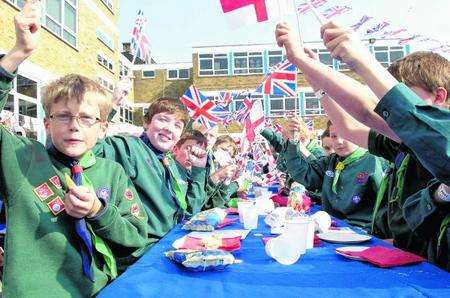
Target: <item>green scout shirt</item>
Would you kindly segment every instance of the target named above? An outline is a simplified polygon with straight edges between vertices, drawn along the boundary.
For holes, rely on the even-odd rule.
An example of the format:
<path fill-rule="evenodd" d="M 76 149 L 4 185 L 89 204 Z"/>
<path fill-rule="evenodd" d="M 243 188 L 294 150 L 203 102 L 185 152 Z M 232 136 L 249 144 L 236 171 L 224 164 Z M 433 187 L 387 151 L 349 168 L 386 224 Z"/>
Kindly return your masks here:
<path fill-rule="evenodd" d="M 341 173 L 337 185 L 337 195 L 332 190 L 332 186 L 335 167 L 340 158 L 335 154 L 317 159 L 314 158 L 306 159 L 297 151 L 297 145 L 289 141 L 284 153 L 287 164 L 288 171 L 294 180 L 302 184 L 308 189 L 320 189 L 322 193 L 322 209 L 334 216 L 347 221 L 351 224 L 369 230 L 372 217 L 371 217 L 376 195 L 381 181 L 382 172 L 380 161 L 375 157 L 367 153 L 360 159 L 346 166 Z"/>
<path fill-rule="evenodd" d="M 411 230 L 418 234 L 421 238 L 426 240 L 428 244 L 427 249 L 427 256 L 429 261 L 450 272 L 450 226 L 440 227 L 445 217 L 449 215 L 450 208 L 450 204 L 436 204 L 433 198 L 434 193 L 441 182 L 436 179 L 434 179 L 429 182 L 428 186 L 406 199 L 403 209 L 404 217 Z M 443 238 L 439 241 L 440 236 Z"/>
<path fill-rule="evenodd" d="M 188 204 L 191 204 L 191 211 L 193 205 L 197 205 L 195 202 L 204 200 L 205 195 L 199 192 L 198 188 L 190 184 L 186 185 L 183 181 L 178 171 L 176 164 L 172 158 L 168 159 L 169 165 L 169 169 L 165 167 L 159 159 L 156 150 L 152 148 L 139 138 L 128 136 L 112 136 L 99 141 L 93 149 L 94 153 L 98 156 L 113 160 L 121 164 L 133 183 L 145 207 L 145 210 L 148 216 L 148 235 L 151 245 L 155 243 L 160 239 L 180 221 L 181 221 L 188 212 L 182 208 L 180 201 L 172 195 L 173 193 L 168 184 L 172 185 L 177 182 L 180 186 L 183 193 Z M 191 181 L 201 181 L 205 181 L 205 170 L 200 170 L 192 172 Z"/>
<path fill-rule="evenodd" d="M 387 122 L 390 127 L 399 137 L 408 148 L 413 151 L 422 165 L 443 183 L 450 185 L 450 111 L 433 106 L 426 103 L 404 84 L 398 84 L 389 91 L 380 101 L 375 110 Z"/>
<path fill-rule="evenodd" d="M 369 152 L 375 155 L 382 157 L 394 164 L 393 170 L 388 173 L 388 185 L 383 200 L 383 204 L 387 209 L 386 220 L 394 240 L 394 245 L 400 248 L 426 257 L 426 242 L 421 239 L 411 231 L 404 218 L 402 209 L 406 199 L 413 194 L 426 187 L 433 176 L 419 163 L 414 154 L 410 154 L 410 158 L 406 168 L 404 177 L 403 190 L 400 196 L 396 200 L 397 194 L 400 190 L 396 187 L 398 177 L 397 173 L 404 157 L 410 153 L 407 148 L 380 134 L 375 131 L 371 130 L 369 134 L 368 144 Z"/>
<path fill-rule="evenodd" d="M 57 161 L 50 155 L 42 144 L 33 140 L 12 135 L 3 125 L 0 129 L 0 196 L 5 198 L 7 217 L 7 233 L 5 243 L 5 255 L 3 280 L 4 288 L 3 294 L 7 297 L 90 297 L 104 287 L 110 280 L 102 259 L 95 253 L 93 270 L 95 282 L 91 282 L 83 273 L 81 255 L 79 249 L 80 241 L 75 229 L 75 219 L 64 212 L 63 198 L 67 189 L 63 173 L 70 174 L 70 169 Z M 102 238 L 112 251 L 120 265 L 121 260 L 129 257 L 145 246 L 147 237 L 146 222 L 146 215 L 133 187 L 119 164 L 99 158 L 94 165 L 84 170 L 84 174 L 90 179 L 98 196 L 103 198 L 107 205 L 95 218 L 85 220 L 96 235 Z M 0 108 L 4 107 L 11 85 L 11 79 L 0 75 Z"/>
<path fill-rule="evenodd" d="M 204 177 L 206 172 L 204 168 L 192 166 L 191 170 L 188 170 L 179 163 L 175 161 L 176 166 L 181 178 L 182 183 L 187 186 L 187 185 L 191 185 L 191 187 L 196 189 L 195 192 L 199 194 L 196 198 L 188 197 L 186 198 L 195 200 L 188 202 L 188 207 L 187 212 L 190 214 L 195 214 L 201 211 L 204 204 L 205 204 L 206 196 L 205 185 L 204 181 L 206 178 Z M 191 177 L 197 177 L 196 181 Z M 203 179 L 200 178 L 203 176 Z"/>

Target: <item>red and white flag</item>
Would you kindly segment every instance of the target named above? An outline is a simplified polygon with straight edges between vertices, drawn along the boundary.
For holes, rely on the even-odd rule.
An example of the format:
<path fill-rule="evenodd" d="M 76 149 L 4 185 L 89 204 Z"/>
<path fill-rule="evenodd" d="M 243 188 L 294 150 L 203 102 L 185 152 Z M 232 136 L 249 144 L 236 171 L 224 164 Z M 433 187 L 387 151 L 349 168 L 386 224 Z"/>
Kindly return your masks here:
<path fill-rule="evenodd" d="M 220 0 L 221 7 L 228 20 L 230 27 L 234 29 L 247 25 L 266 21 L 270 19 L 274 19 L 289 14 L 294 13 L 293 2 L 292 0 Z"/>
<path fill-rule="evenodd" d="M 241 139 L 241 152 L 247 152 L 251 147 L 251 145 L 255 139 L 256 135 L 262 130 L 264 129 L 265 123 L 265 119 L 262 102 L 259 98 L 258 100 L 254 101 L 251 109 L 249 115 L 245 119 L 244 128 Z"/>

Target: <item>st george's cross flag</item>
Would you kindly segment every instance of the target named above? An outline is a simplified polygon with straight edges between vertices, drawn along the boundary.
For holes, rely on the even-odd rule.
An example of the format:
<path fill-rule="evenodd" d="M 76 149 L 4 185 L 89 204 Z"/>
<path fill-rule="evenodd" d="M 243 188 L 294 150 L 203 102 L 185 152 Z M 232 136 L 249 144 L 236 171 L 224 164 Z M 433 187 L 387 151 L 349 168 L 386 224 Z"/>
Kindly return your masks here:
<path fill-rule="evenodd" d="M 206 98 L 196 87 L 192 85 L 188 88 L 180 99 L 180 100 L 187 108 L 189 112 L 190 117 L 192 117 L 194 121 L 200 122 L 204 128 L 209 129 L 213 127 L 224 120 L 230 113 L 221 107 L 217 105 L 212 101 Z"/>
<path fill-rule="evenodd" d="M 244 123 L 244 127 L 241 139 L 241 152 L 248 152 L 250 148 L 256 137 L 263 128 L 264 130 L 265 122 L 265 118 L 261 99 L 259 99 L 254 101 L 251 109 L 248 115 L 245 119 Z"/>
<path fill-rule="evenodd" d="M 261 86 L 260 85 L 254 92 L 270 95 L 276 95 L 297 96 L 297 74 L 298 70 L 296 66 L 291 63 L 287 60 L 286 61 L 281 62 L 274 66 L 272 70 L 265 78 Z"/>
<path fill-rule="evenodd" d="M 291 0 L 219 0 L 221 5 L 222 10 L 226 17 L 230 27 L 234 29 L 247 25 L 258 23 L 281 17 L 281 16 L 294 13 L 294 2 Z"/>

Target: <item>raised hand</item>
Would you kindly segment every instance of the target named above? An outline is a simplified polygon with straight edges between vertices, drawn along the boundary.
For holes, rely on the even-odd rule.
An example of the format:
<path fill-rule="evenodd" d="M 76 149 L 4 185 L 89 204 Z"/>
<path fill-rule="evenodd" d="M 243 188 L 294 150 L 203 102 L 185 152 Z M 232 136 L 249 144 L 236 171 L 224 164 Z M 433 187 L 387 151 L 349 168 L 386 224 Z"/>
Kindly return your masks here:
<path fill-rule="evenodd" d="M 116 109 L 122 106 L 124 98 L 128 95 L 132 87 L 132 82 L 130 77 L 126 77 L 124 78 L 118 82 L 114 89 L 112 101 L 113 107 Z"/>
<path fill-rule="evenodd" d="M 39 38 L 41 11 L 41 2 L 38 0 L 27 0 L 21 12 L 14 17 L 16 36 L 16 41 L 14 46 L 0 61 L 0 66 L 10 72 L 14 72 L 22 62 L 28 58 L 37 47 Z"/>
<path fill-rule="evenodd" d="M 282 23 L 277 24 L 275 32 L 276 41 L 279 46 L 285 48 L 288 60 L 293 64 L 297 64 L 295 59 L 300 59 L 306 56 L 298 40 L 295 35 L 295 32 L 291 28 L 288 23 L 284 22 L 280 22 Z"/>
<path fill-rule="evenodd" d="M 193 166 L 203 168 L 206 166 L 207 160 L 207 152 L 203 149 L 197 146 L 192 146 L 189 153 L 188 158 L 192 165 Z"/>
<path fill-rule="evenodd" d="M 324 44 L 330 52 L 332 57 L 346 63 L 349 67 L 353 69 L 359 65 L 357 64 L 365 63 L 369 57 L 370 60 L 372 56 L 369 51 L 354 33 L 354 31 L 350 28 L 341 26 L 334 22 L 329 22 L 321 27 L 321 36 L 324 42 Z"/>
<path fill-rule="evenodd" d="M 65 195 L 64 200 L 66 213 L 71 216 L 76 218 L 93 217 L 100 211 L 102 207 L 101 203 L 93 191 L 85 187 L 81 186 L 72 186 L 69 190 Z"/>

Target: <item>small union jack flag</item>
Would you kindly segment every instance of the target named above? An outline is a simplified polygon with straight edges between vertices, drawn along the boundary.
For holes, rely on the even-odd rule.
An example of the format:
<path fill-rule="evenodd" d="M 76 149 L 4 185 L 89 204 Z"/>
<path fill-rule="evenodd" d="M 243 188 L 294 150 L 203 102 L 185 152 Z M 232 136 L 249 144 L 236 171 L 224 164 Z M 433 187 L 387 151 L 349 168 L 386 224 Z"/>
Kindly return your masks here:
<path fill-rule="evenodd" d="M 149 58 L 150 48 L 150 43 L 148 38 L 143 31 L 143 29 L 147 23 L 147 19 L 141 10 L 139 10 L 137 17 L 136 17 L 132 31 L 131 48 L 133 55 L 145 61 Z"/>
<path fill-rule="evenodd" d="M 311 10 L 310 6 L 311 5 L 307 2 L 300 4 L 297 9 L 298 9 L 299 14 L 304 14 L 310 11 Z M 310 3 L 316 8 L 317 8 L 327 3 L 327 0 L 314 0 Z"/>
<path fill-rule="evenodd" d="M 366 15 L 362 15 L 364 16 L 355 24 L 350 27 L 355 31 L 357 31 L 360 27 L 371 19 L 373 18 L 371 17 Z"/>
<path fill-rule="evenodd" d="M 213 127 L 224 120 L 230 113 L 221 107 L 216 105 L 210 100 L 205 97 L 196 87 L 192 85 L 186 91 L 180 99 L 185 105 L 188 108 L 190 116 L 196 121 L 200 122 L 207 130 Z"/>
<path fill-rule="evenodd" d="M 247 96 L 243 101 L 240 106 L 235 113 L 235 119 L 240 123 L 244 123 L 244 122 L 246 118 L 249 114 L 253 106 L 253 103 L 249 96 Z"/>
<path fill-rule="evenodd" d="M 344 14 L 351 11 L 352 10 L 350 7 L 344 6 L 334 6 L 326 10 L 322 13 L 327 19 L 330 19 L 336 16 Z"/>
<path fill-rule="evenodd" d="M 389 26 L 391 24 L 383 20 L 383 22 L 382 22 L 371 28 L 366 31 L 366 35 L 370 35 L 380 31 L 385 28 Z"/>
<path fill-rule="evenodd" d="M 217 102 L 217 104 L 225 108 L 226 107 L 232 102 L 233 98 L 233 93 L 230 91 L 220 91 L 219 94 L 219 98 Z"/>
<path fill-rule="evenodd" d="M 408 38 L 406 38 L 399 40 L 398 44 L 400 45 L 404 45 L 409 43 L 413 41 L 415 39 L 421 37 L 421 35 L 415 35 L 414 33 L 414 35 Z"/>
<path fill-rule="evenodd" d="M 287 60 L 286 61 L 281 62 L 274 66 L 271 72 L 265 78 L 261 86 L 256 89 L 255 92 L 271 95 L 276 95 L 297 96 L 297 74 L 298 70 L 296 66 L 291 63 Z"/>
<path fill-rule="evenodd" d="M 385 38 L 394 36 L 407 31 L 407 29 L 401 28 L 401 29 L 389 31 L 385 31 L 380 38 L 381 39 L 385 39 Z"/>

